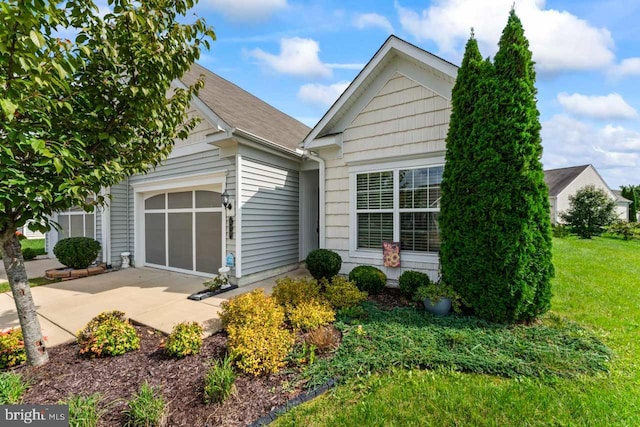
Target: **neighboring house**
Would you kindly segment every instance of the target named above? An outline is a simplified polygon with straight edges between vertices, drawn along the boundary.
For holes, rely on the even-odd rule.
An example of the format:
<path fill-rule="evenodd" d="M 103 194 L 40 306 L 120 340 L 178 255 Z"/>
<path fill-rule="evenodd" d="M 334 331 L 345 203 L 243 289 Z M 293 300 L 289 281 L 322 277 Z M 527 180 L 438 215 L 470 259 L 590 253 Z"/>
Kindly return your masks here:
<path fill-rule="evenodd" d="M 550 212 L 552 224 L 557 224 L 562 222 L 560 214 L 567 211 L 570 206 L 569 197 L 573 195 L 580 189 L 588 185 L 592 185 L 608 194 L 610 198 L 616 201 L 616 213 L 619 219 L 627 220 L 630 201 L 613 191 L 609 187 L 592 165 L 582 165 L 545 171 L 545 181 L 549 189 Z"/>
<path fill-rule="evenodd" d="M 45 235 L 42 233 L 38 231 L 33 231 L 28 228 L 29 223 L 31 223 L 34 221 L 28 221 L 24 226 L 20 227 L 17 231 L 21 233 L 26 237 L 29 239 L 44 239 Z"/>
<path fill-rule="evenodd" d="M 435 280 L 438 275 L 440 238 L 437 219 L 440 208 L 440 188 L 445 158 L 445 143 L 451 110 L 451 95 L 458 69 L 455 65 L 391 35 L 380 49 L 304 140 L 303 148 L 319 158 L 320 210 L 320 245 L 338 252 L 343 260 L 342 273 L 347 273 L 355 266 L 365 264 L 380 267 L 390 279 L 397 279 L 402 271 L 411 269 L 425 271 Z M 384 267 L 382 241 L 400 242 L 400 268 Z"/>
<path fill-rule="evenodd" d="M 145 266 L 205 276 L 213 276 L 231 255 L 234 261 L 231 276 L 234 282 L 242 285 L 296 268 L 306 255 L 300 251 L 300 222 L 306 223 L 310 214 L 301 221 L 299 212 L 305 212 L 310 208 L 299 206 L 302 199 L 317 211 L 317 181 L 304 181 L 304 161 L 298 145 L 309 131 L 308 127 L 199 65 L 195 65 L 175 85 L 182 86 L 194 83 L 203 74 L 206 83 L 192 103 L 188 115 L 201 117 L 202 121 L 185 140 L 177 142 L 169 158 L 154 170 L 145 175 L 135 175 L 107 190 L 113 197 L 107 206 L 94 213 L 71 209 L 54 217 L 62 226 L 61 233 L 54 230 L 48 233 L 47 248 L 51 257 L 54 244 L 61 238 L 69 236 L 92 236 L 102 243 L 101 261 L 117 267 L 121 264 L 121 254 L 129 252 L 133 266 Z M 305 247 L 317 248 L 317 220 L 307 226 L 313 230 Z M 230 197 L 229 209 L 222 206 L 221 195 L 225 191 Z"/>

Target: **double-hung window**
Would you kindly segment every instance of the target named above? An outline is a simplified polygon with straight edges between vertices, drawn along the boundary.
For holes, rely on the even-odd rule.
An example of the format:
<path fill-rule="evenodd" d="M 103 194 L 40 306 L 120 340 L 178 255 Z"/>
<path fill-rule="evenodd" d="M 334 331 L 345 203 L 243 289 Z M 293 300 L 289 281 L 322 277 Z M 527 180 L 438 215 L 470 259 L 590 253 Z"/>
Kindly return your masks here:
<path fill-rule="evenodd" d="M 95 212 L 86 212 L 80 207 L 75 206 L 66 211 L 60 212 L 59 211 L 57 221 L 61 228 L 59 231 L 59 239 L 71 237 L 86 237 L 95 238 Z M 88 202 L 92 201 L 93 199 L 89 197 Z"/>
<path fill-rule="evenodd" d="M 440 246 L 440 238 L 437 219 L 440 208 L 441 186 L 443 165 L 425 167 L 399 168 L 383 171 L 357 173 L 355 177 L 356 185 L 356 250 L 381 250 L 383 241 L 400 241 L 402 252 L 427 253 L 437 253 Z"/>

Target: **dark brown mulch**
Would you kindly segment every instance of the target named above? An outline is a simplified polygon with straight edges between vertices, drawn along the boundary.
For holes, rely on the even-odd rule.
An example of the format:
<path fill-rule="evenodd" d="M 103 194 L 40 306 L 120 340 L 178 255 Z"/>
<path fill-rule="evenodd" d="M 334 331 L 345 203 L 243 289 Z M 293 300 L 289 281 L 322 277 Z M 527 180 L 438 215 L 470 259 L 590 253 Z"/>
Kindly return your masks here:
<path fill-rule="evenodd" d="M 388 287 L 383 289 L 381 293 L 369 296 L 368 299 L 369 300 L 377 303 L 380 308 L 386 310 L 391 310 L 396 308 L 405 307 L 414 307 L 416 303 L 405 297 L 401 294 L 399 288 L 390 288 Z"/>
<path fill-rule="evenodd" d="M 144 381 L 160 388 L 168 404 L 167 426 L 240 426 L 247 425 L 277 407 L 282 405 L 301 392 L 300 388 L 293 387 L 295 372 L 289 369 L 277 374 L 257 377 L 249 375 L 239 375 L 236 380 L 236 393 L 222 404 L 205 405 L 202 398 L 203 378 L 212 360 L 225 356 L 227 336 L 221 333 L 205 338 L 201 354 L 179 359 L 167 358 L 159 347 L 164 335 L 145 327 L 136 327 L 141 340 L 141 349 L 117 357 L 97 359 L 89 359 L 79 356 L 76 343 L 49 349 L 50 362 L 42 367 L 26 367 L 19 369 L 31 383 L 23 402 L 33 404 L 56 403 L 74 394 L 88 395 L 97 392 L 101 394 L 107 411 L 102 420 L 101 426 L 121 426 L 125 422 L 122 412 L 126 407 L 126 401 L 136 392 Z"/>

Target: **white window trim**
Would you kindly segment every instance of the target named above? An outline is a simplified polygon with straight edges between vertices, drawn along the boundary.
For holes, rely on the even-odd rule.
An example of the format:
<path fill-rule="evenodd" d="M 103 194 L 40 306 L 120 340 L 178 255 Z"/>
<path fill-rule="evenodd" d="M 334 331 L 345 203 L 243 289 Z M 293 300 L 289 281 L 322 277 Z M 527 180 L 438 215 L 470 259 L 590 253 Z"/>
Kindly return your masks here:
<path fill-rule="evenodd" d="M 357 249 L 357 195 L 356 178 L 357 174 L 392 171 L 394 179 L 394 206 L 392 210 L 394 215 L 394 241 L 400 241 L 400 229 L 399 222 L 400 212 L 429 211 L 435 211 L 429 208 L 413 209 L 400 209 L 397 200 L 399 196 L 399 182 L 398 178 L 400 169 L 412 169 L 426 167 L 444 166 L 444 157 L 431 157 L 401 161 L 361 165 L 349 167 L 349 189 L 350 199 L 349 210 L 350 224 L 349 257 L 375 261 L 381 264 L 383 260 L 382 249 Z M 438 263 L 438 254 L 434 253 L 407 251 L 401 251 L 401 261 L 413 262 Z"/>
<path fill-rule="evenodd" d="M 134 233 L 134 267 L 146 266 L 159 268 L 170 271 L 174 271 L 198 276 L 211 277 L 211 274 L 199 273 L 195 271 L 179 269 L 166 266 L 160 266 L 144 262 L 146 258 L 144 235 L 145 227 L 145 212 L 144 201 L 150 197 L 163 193 L 184 191 L 205 190 L 223 193 L 225 189 L 227 170 L 211 173 L 190 175 L 182 177 L 156 180 L 137 183 L 132 185 L 134 192 L 134 216 L 135 220 Z M 207 211 L 222 211 L 221 230 L 221 265 L 225 266 L 226 242 L 227 238 L 226 231 L 227 210 L 220 208 L 196 208 L 186 210 L 190 212 L 198 210 Z M 176 213 L 177 210 L 170 210 Z M 195 238 L 192 243 L 195 244 Z"/>

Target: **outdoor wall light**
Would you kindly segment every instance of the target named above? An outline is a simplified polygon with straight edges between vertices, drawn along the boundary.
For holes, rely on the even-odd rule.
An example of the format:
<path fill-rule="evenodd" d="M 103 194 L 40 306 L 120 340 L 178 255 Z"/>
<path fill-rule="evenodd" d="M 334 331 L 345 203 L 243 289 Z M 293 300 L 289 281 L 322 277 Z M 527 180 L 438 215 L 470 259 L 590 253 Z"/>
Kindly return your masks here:
<path fill-rule="evenodd" d="M 222 203 L 222 204 L 226 209 L 231 210 L 232 208 L 232 206 L 230 202 L 230 197 L 226 189 L 225 190 L 221 195 Z"/>

